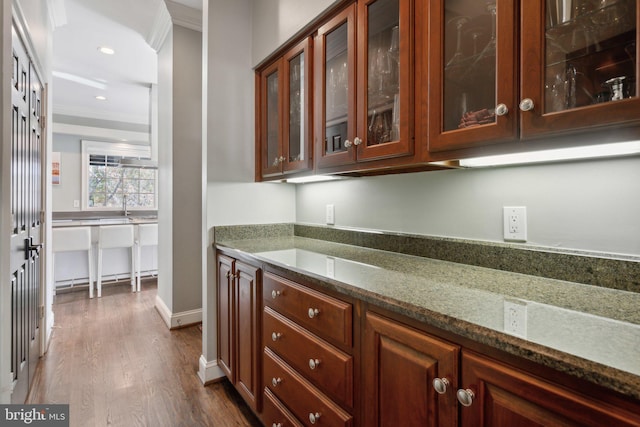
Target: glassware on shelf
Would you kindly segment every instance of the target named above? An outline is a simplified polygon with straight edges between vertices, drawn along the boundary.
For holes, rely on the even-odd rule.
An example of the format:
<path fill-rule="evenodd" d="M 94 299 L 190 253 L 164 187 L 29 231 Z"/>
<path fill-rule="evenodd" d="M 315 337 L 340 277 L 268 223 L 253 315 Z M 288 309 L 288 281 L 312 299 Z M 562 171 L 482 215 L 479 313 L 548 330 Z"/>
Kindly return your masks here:
<path fill-rule="evenodd" d="M 445 66 L 445 69 L 451 68 L 458 65 L 462 64 L 465 58 L 463 53 L 462 46 L 462 32 L 464 27 L 469 21 L 469 17 L 465 16 L 458 16 L 453 18 L 448 21 L 447 25 L 453 26 L 456 30 L 456 46 L 455 51 L 453 55 L 450 59 Z"/>

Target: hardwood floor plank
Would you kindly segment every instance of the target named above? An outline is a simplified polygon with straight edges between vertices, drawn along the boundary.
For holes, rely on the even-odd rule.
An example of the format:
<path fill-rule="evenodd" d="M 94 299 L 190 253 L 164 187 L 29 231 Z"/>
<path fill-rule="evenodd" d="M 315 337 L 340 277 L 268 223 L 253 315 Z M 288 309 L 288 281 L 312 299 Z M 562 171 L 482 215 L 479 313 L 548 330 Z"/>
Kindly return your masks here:
<path fill-rule="evenodd" d="M 194 427 L 261 426 L 259 422 L 232 386 L 226 381 L 204 387 L 197 376 L 198 362 L 202 347 L 200 329 L 196 326 L 169 332 L 154 306 L 157 289 L 155 281 L 145 281 L 141 293 L 131 293 L 128 283 L 104 286 L 102 298 L 90 300 L 86 292 L 71 292 L 57 295 L 54 302 L 55 324 L 49 349 L 38 367 L 27 403 L 41 404 L 70 403 L 70 426 L 139 426 Z"/>

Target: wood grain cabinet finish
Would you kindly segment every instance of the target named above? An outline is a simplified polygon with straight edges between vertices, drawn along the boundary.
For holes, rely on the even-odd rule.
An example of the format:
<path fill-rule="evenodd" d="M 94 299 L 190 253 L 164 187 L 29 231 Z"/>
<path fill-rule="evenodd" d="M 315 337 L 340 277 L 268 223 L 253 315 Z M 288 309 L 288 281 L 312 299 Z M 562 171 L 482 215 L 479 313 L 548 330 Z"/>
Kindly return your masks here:
<path fill-rule="evenodd" d="M 313 41 L 311 37 L 307 37 L 256 73 L 256 180 L 282 179 L 312 169 L 312 129 L 311 120 L 313 95 L 312 86 L 312 66 L 313 60 L 312 47 Z"/>
<path fill-rule="evenodd" d="M 276 353 L 318 387 L 337 401 L 348 407 L 353 408 L 353 357 L 339 350 L 305 330 L 268 307 L 265 306 L 263 320 L 263 341 Z"/>
<path fill-rule="evenodd" d="M 428 17 L 428 31 L 419 28 L 416 44 L 419 55 L 427 64 L 419 78 L 422 102 L 417 102 L 418 107 L 428 105 L 428 119 L 421 122 L 421 132 L 428 145 L 431 159 L 438 160 L 507 152 L 514 149 L 533 150 L 541 138 L 625 127 L 638 137 L 632 129 L 639 121 L 640 98 L 636 87 L 628 82 L 638 79 L 638 5 L 636 0 L 622 0 L 614 2 L 585 2 L 574 6 L 570 13 L 563 13 L 558 2 L 543 0 L 500 0 L 496 2 L 422 0 L 417 3 L 418 14 Z M 546 148 L 560 147 L 572 143 L 556 137 Z M 512 144 L 489 150 L 485 146 L 506 143 Z"/>
<path fill-rule="evenodd" d="M 317 425 L 330 426 L 353 426 L 353 417 L 337 405 L 267 347 L 264 348 L 264 382 L 278 399 L 292 412 L 301 423 L 307 426 Z"/>
<path fill-rule="evenodd" d="M 640 413 L 638 407 L 627 409 L 598 400 L 584 394 L 579 390 L 571 390 L 533 376 L 525 372 L 477 354 L 463 351 L 462 358 L 462 376 L 461 383 L 464 390 L 469 390 L 474 396 L 471 405 L 460 409 L 462 427 L 505 426 L 535 427 L 540 426 L 587 426 L 592 427 L 613 426 L 640 426 Z"/>
<path fill-rule="evenodd" d="M 264 388 L 264 395 L 262 419 L 267 427 L 301 427 L 304 425 L 299 422 L 268 388 Z"/>
<path fill-rule="evenodd" d="M 373 313 L 367 311 L 362 356 L 364 369 L 363 378 L 363 403 L 364 415 L 363 426 L 387 426 L 391 425 L 408 426 L 455 427 L 458 421 L 455 392 L 458 381 L 459 347 Z M 447 381 L 448 385 L 444 394 L 437 394 L 432 384 L 436 377 Z"/>
<path fill-rule="evenodd" d="M 261 269 L 252 266 L 219 254 L 217 258 L 218 272 L 218 358 L 221 368 L 240 394 L 253 410 L 260 411 L 261 407 L 261 382 L 260 368 L 261 350 L 260 346 L 261 338 L 261 324 L 260 320 L 261 308 Z"/>
<path fill-rule="evenodd" d="M 264 273 L 263 295 L 265 305 L 269 305 L 305 328 L 333 342 L 350 347 L 352 343 L 352 306 L 349 304 L 276 275 L 266 272 Z"/>

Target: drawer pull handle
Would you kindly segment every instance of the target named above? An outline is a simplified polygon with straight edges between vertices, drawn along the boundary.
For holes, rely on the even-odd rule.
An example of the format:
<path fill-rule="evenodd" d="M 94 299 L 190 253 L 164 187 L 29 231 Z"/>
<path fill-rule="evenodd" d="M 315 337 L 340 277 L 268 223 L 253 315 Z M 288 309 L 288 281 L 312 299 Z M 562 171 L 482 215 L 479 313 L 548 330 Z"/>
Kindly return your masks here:
<path fill-rule="evenodd" d="M 318 359 L 309 359 L 308 365 L 311 370 L 315 370 L 318 365 L 320 364 L 320 360 Z"/>
<path fill-rule="evenodd" d="M 281 333 L 273 332 L 271 336 L 273 341 L 275 342 L 279 340 L 282 336 L 282 334 Z"/>
<path fill-rule="evenodd" d="M 273 377 L 271 383 L 272 381 L 272 385 L 274 388 L 278 386 L 282 381 L 282 379 L 281 378 L 277 378 Z"/>
<path fill-rule="evenodd" d="M 471 406 L 473 402 L 475 395 L 472 390 L 468 389 L 459 389 L 457 392 L 457 398 L 460 403 L 461 404 L 466 407 Z"/>
<path fill-rule="evenodd" d="M 320 310 L 316 308 L 317 309 L 311 308 L 309 308 L 308 311 L 308 317 L 312 319 L 316 317 L 320 314 Z"/>
<path fill-rule="evenodd" d="M 274 423 L 276 422 L 272 423 L 272 427 L 282 427 L 282 423 Z"/>
<path fill-rule="evenodd" d="M 317 412 L 315 414 L 313 413 L 309 413 L 309 420 L 311 424 L 315 424 L 321 416 L 321 414 Z"/>
<path fill-rule="evenodd" d="M 275 299 L 282 294 L 281 293 L 280 291 L 272 290 L 271 295 L 273 299 Z"/>
<path fill-rule="evenodd" d="M 446 378 L 435 378 L 433 381 L 433 386 L 435 390 L 438 394 L 445 394 L 450 383 Z"/>

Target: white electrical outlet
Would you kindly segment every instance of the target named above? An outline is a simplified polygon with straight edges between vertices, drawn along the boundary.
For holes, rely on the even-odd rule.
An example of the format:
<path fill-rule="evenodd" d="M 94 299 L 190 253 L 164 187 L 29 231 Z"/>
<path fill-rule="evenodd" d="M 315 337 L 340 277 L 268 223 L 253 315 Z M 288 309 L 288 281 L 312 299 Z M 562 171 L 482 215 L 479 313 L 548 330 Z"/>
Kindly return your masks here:
<path fill-rule="evenodd" d="M 505 241 L 527 242 L 527 226 L 526 207 L 523 206 L 519 207 L 503 207 L 504 238 Z"/>
<path fill-rule="evenodd" d="M 527 307 L 526 302 L 518 300 L 504 300 L 504 331 L 509 334 L 521 337 L 526 339 L 527 333 Z"/>
<path fill-rule="evenodd" d="M 326 207 L 326 224 L 329 225 L 334 225 L 335 221 L 335 212 L 334 205 L 332 204 L 327 204 Z"/>
<path fill-rule="evenodd" d="M 80 206 L 80 200 L 74 200 L 73 203 L 73 207 L 75 208 L 79 208 Z"/>

